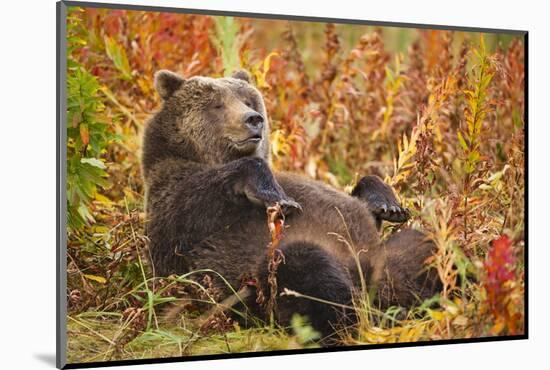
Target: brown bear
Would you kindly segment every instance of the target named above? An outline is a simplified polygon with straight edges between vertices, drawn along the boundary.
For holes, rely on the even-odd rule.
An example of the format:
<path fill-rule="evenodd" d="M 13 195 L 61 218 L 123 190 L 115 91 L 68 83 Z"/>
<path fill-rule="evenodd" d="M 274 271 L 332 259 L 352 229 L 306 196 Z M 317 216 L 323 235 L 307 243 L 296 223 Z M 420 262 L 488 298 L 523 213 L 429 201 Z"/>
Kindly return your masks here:
<path fill-rule="evenodd" d="M 238 290 L 246 276 L 258 278 L 259 289 L 265 291 L 267 284 L 266 247 L 271 239 L 266 223 L 266 207 L 279 203 L 284 210 L 286 228 L 280 246 L 284 259 L 277 272 L 279 293 L 285 288 L 345 307 L 351 304 L 353 287 L 358 286 L 361 279 L 354 257 L 358 255 L 365 281 L 378 292 L 375 302 L 384 308 L 393 305 L 407 306 L 433 295 L 437 287 L 437 277 L 427 271 L 423 262 L 433 253 L 434 244 L 418 231 L 408 230 L 397 233 L 382 244 L 378 230 L 382 220 L 402 222 L 407 220 L 409 213 L 398 204 L 391 189 L 374 175 L 360 180 L 351 196 L 317 181 L 295 174 L 282 172 L 274 173 L 270 167 L 269 127 L 267 114 L 261 93 L 251 84 L 247 72 L 240 71 L 227 78 L 194 77 L 186 79 L 164 69 L 155 75 L 155 86 L 163 101 L 162 107 L 146 125 L 143 140 L 142 166 L 146 189 L 147 232 L 151 242 L 151 253 L 156 276 L 181 274 L 200 269 L 211 269 L 222 275 L 226 281 L 216 280 L 219 289 L 226 297 L 231 291 L 226 282 Z M 335 306 L 306 298 L 283 295 L 278 298 L 277 320 L 282 326 L 288 325 L 292 314 L 297 313 L 307 316 L 314 328 L 324 335 L 330 335 L 343 314 Z"/>

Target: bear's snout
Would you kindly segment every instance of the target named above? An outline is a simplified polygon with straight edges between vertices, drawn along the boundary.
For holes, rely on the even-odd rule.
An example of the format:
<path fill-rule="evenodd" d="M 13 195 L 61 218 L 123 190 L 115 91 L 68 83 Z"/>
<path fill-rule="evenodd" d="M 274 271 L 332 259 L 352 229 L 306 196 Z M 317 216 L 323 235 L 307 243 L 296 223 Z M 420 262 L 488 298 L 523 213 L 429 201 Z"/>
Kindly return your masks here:
<path fill-rule="evenodd" d="M 264 119 L 262 115 L 258 113 L 253 111 L 248 111 L 250 112 L 245 113 L 243 117 L 243 120 L 246 126 L 253 131 L 257 131 L 257 133 L 261 133 L 261 132 L 263 128 Z"/>

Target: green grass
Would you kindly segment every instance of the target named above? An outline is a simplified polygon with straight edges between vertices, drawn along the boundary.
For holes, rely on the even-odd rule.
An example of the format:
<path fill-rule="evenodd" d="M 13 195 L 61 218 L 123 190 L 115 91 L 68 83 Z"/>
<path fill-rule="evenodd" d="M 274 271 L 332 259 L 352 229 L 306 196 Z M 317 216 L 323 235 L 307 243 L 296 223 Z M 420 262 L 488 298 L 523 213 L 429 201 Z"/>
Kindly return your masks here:
<path fill-rule="evenodd" d="M 306 348 L 318 346 L 308 339 L 316 337 L 309 326 L 296 327 L 291 334 L 280 328 L 264 327 L 260 328 L 242 329 L 237 326 L 232 330 L 222 333 L 212 333 L 200 334 L 196 327 L 189 326 L 184 319 L 178 324 L 160 323 L 159 327 L 141 332 L 122 347 L 118 342 L 123 341 L 126 335 L 132 336 L 132 329 L 124 327 L 120 319 L 101 317 L 88 317 L 81 315 L 69 318 L 67 327 L 68 339 L 68 346 L 67 350 L 69 363 L 97 362 L 113 360 L 158 358 L 251 352 Z"/>

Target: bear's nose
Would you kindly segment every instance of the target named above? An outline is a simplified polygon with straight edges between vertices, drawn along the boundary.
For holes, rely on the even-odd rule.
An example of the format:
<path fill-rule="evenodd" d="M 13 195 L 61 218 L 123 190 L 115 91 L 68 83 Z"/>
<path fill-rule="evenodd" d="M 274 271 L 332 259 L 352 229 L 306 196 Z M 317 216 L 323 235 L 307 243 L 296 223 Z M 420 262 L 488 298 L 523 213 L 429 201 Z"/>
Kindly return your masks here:
<path fill-rule="evenodd" d="M 249 127 L 253 128 L 258 129 L 262 128 L 264 120 L 262 115 L 256 112 L 247 112 L 244 116 L 244 121 Z"/>

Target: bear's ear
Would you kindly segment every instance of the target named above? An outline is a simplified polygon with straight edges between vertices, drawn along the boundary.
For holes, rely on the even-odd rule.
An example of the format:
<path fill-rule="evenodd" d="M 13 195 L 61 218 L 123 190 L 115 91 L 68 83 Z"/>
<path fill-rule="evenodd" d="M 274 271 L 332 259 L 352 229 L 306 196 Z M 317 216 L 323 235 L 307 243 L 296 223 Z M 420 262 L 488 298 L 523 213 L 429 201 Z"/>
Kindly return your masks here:
<path fill-rule="evenodd" d="M 232 78 L 239 79 L 245 81 L 245 82 L 250 83 L 250 73 L 244 70 L 237 70 L 232 74 Z"/>
<path fill-rule="evenodd" d="M 161 70 L 156 72 L 154 78 L 154 84 L 155 88 L 163 100 L 168 99 L 174 92 L 180 88 L 185 80 L 178 75 L 170 71 L 166 70 Z"/>

